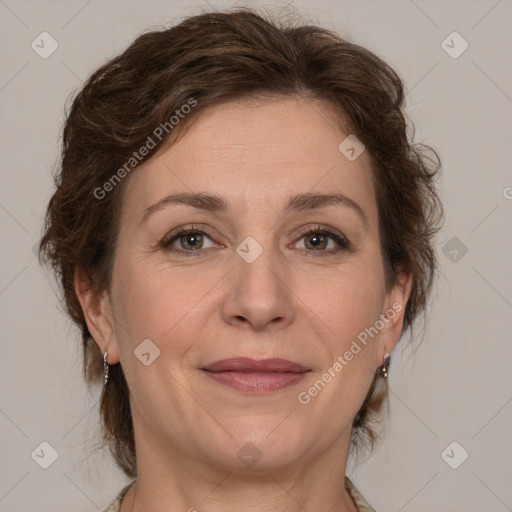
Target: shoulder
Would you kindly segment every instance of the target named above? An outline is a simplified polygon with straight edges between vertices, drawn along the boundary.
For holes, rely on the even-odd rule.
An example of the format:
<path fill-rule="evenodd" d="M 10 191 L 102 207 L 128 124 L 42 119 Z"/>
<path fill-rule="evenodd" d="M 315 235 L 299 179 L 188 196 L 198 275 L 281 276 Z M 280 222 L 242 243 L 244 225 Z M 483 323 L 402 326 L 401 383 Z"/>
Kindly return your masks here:
<path fill-rule="evenodd" d="M 357 508 L 359 512 L 376 512 L 374 508 L 369 504 L 347 476 L 345 476 L 345 487 L 351 497 Z"/>
<path fill-rule="evenodd" d="M 129 489 L 135 481 L 135 480 L 125 486 L 119 493 L 106 509 L 105 509 L 101 512 L 119 512 L 121 505 L 123 499 Z"/>

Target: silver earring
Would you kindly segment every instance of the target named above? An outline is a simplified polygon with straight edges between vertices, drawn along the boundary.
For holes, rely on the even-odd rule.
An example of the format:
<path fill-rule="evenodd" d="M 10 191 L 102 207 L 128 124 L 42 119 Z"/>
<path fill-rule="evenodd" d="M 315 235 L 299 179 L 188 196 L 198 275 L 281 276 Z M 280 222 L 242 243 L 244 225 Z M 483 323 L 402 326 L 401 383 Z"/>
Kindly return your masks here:
<path fill-rule="evenodd" d="M 384 355 L 384 358 L 382 367 L 380 368 L 381 374 L 385 379 L 388 377 L 388 373 L 390 362 L 390 354 L 386 352 Z"/>
<path fill-rule="evenodd" d="M 109 367 L 107 361 L 107 350 L 104 354 L 103 360 L 104 364 L 104 385 L 105 387 L 108 381 L 108 375 Z"/>

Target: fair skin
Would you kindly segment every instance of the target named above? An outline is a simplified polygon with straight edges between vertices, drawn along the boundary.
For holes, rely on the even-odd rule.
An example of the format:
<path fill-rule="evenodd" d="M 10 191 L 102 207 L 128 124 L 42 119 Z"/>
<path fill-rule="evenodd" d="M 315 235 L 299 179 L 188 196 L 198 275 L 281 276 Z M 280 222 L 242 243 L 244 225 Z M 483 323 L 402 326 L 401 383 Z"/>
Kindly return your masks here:
<path fill-rule="evenodd" d="M 110 291 L 95 294 L 77 272 L 75 285 L 90 331 L 102 353 L 108 351 L 108 364 L 121 363 L 129 385 L 137 454 L 138 479 L 123 500 L 121 512 L 159 512 L 167 510 L 222 512 L 239 511 L 300 511 L 353 512 L 357 509 L 343 486 L 348 454 L 351 424 L 386 353 L 392 351 L 400 336 L 411 278 L 386 293 L 378 229 L 378 214 L 367 153 L 350 162 L 337 148 L 347 135 L 336 127 L 331 108 L 322 102 L 289 97 L 271 101 L 227 103 L 203 112 L 181 139 L 135 170 L 126 183 Z M 235 389 L 210 379 L 201 368 L 215 360 L 240 356 L 256 359 L 282 358 L 297 362 L 311 370 L 300 382 L 281 389 L 261 394 Z M 307 405 L 298 400 L 299 393 L 308 390 L 364 330 L 390 310 L 395 302 L 404 306 Z M 202 192 L 222 197 L 230 207 L 225 211 L 210 212 L 182 204 L 165 204 L 141 220 L 146 209 L 171 194 Z M 367 225 L 356 209 L 335 202 L 318 208 L 284 211 L 290 197 L 305 193 L 343 194 L 358 204 L 364 213 Z M 262 254 L 249 264 L 236 252 L 237 246 L 249 235 L 263 247 Z M 133 352 L 146 338 L 159 348 L 161 354 L 146 367 Z M 343 249 L 331 236 L 303 235 L 303 229 L 321 226 L 347 237 L 350 249 Z M 262 457 L 250 468 L 236 454 L 250 441 Z M 192 227 L 196 235 L 177 236 L 165 249 L 159 242 L 178 227 Z"/>

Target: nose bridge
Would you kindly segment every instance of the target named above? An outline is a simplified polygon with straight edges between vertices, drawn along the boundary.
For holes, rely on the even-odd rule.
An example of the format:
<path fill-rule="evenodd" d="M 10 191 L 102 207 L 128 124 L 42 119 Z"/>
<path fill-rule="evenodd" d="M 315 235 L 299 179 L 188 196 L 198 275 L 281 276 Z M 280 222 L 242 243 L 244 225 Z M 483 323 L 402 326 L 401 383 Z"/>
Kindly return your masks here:
<path fill-rule="evenodd" d="M 255 236 L 249 235 L 241 241 L 236 248 L 236 254 L 234 260 L 235 269 L 229 284 L 230 289 L 226 301 L 224 311 L 227 322 L 232 322 L 236 318 L 238 322 L 243 319 L 257 329 L 262 329 L 272 321 L 281 325 L 287 324 L 293 320 L 294 314 L 293 298 L 289 288 L 285 283 L 287 273 L 270 234 L 261 229 Z"/>
<path fill-rule="evenodd" d="M 246 237 L 240 242 L 236 248 L 237 259 L 235 258 L 239 283 L 249 287 L 259 295 L 264 291 L 269 294 L 279 293 L 279 289 L 281 286 L 278 269 L 280 259 L 271 236 L 268 232 L 261 230 L 254 236 L 250 235 Z M 280 270 L 284 273 L 284 268 Z"/>

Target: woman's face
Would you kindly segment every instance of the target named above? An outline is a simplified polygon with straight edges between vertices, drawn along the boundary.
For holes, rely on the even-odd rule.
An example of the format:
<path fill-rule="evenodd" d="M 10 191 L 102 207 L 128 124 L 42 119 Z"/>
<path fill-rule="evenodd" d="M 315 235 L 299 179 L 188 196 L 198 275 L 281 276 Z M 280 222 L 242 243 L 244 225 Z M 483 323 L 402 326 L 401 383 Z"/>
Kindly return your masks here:
<path fill-rule="evenodd" d="M 126 183 L 113 269 L 111 293 L 102 299 L 102 313 L 91 331 L 103 351 L 108 350 L 110 365 L 120 360 L 128 381 L 138 453 L 175 461 L 198 461 L 241 471 L 248 467 L 274 469 L 307 462 L 325 452 L 338 458 L 348 447 L 351 425 L 386 351 L 391 352 L 400 335 L 406 296 L 398 287 L 386 294 L 378 227 L 378 214 L 368 155 L 364 152 L 353 161 L 351 149 L 338 149 L 349 134 L 338 129 L 327 105 L 318 101 L 285 98 L 281 100 L 231 103 L 211 108 L 200 116 L 181 140 L 135 170 Z M 232 358 L 285 359 L 306 369 L 304 373 L 290 373 L 290 366 L 240 367 L 228 362 L 226 372 L 205 371 L 213 362 Z M 345 200 L 325 200 L 335 193 Z M 193 193 L 216 198 L 193 199 Z M 172 200 L 179 193 L 183 201 Z"/>

